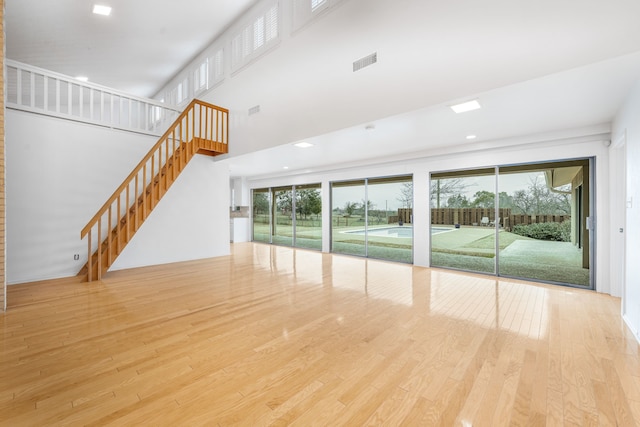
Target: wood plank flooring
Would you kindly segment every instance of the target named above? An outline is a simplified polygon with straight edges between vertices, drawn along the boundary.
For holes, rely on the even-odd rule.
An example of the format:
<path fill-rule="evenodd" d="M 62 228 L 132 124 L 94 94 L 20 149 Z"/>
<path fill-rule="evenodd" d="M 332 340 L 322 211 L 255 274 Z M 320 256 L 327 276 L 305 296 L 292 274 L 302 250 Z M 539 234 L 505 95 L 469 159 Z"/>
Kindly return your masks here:
<path fill-rule="evenodd" d="M 102 281 L 89 284 L 70 279 L 11 286 L 8 293 L 9 311 L 0 315 L 0 426 L 72 425 L 243 425 L 250 426 L 283 425 L 482 426 L 522 425 L 543 426 L 632 426 L 640 423 L 640 354 L 637 342 L 621 320 L 619 299 L 593 292 L 251 243 L 233 245 L 232 256 L 110 273 Z"/>

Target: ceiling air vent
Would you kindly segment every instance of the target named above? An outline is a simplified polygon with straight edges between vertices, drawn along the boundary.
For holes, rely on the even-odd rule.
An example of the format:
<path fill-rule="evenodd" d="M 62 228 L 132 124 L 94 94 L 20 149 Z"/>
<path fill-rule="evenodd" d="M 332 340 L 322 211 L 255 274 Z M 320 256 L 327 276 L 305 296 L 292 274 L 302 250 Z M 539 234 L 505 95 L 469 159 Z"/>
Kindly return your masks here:
<path fill-rule="evenodd" d="M 260 112 L 260 105 L 255 105 L 257 106 L 252 107 L 248 110 L 248 114 L 251 115 L 256 114 Z"/>
<path fill-rule="evenodd" d="M 353 72 L 355 72 L 368 66 L 375 64 L 377 61 L 377 52 L 375 52 L 354 62 L 353 63 Z"/>

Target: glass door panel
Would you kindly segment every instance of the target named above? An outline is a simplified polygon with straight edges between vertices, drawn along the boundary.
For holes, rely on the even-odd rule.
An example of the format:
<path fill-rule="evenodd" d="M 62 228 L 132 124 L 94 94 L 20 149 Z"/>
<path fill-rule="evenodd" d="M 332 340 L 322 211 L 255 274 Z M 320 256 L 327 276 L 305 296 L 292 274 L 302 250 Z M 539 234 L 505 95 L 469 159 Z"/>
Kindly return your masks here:
<path fill-rule="evenodd" d="M 499 274 L 505 276 L 590 287 L 590 269 L 589 236 L 586 225 L 589 214 L 589 160 L 585 160 L 502 167 L 499 176 L 501 218 L 499 238 Z"/>
<path fill-rule="evenodd" d="M 495 273 L 496 231 L 495 199 L 496 189 L 495 168 L 486 169 L 432 174 L 430 182 L 431 226 L 431 266 L 444 267 L 484 273 Z"/>
<path fill-rule="evenodd" d="M 397 177 L 370 179 L 367 182 L 367 248 L 369 257 L 409 263 L 413 262 L 413 217 L 412 212 L 413 190 L 411 175 L 402 177 Z"/>
<path fill-rule="evenodd" d="M 335 253 L 339 253 L 366 256 L 365 235 L 366 231 L 365 224 L 366 210 L 363 203 L 366 203 L 365 180 L 332 183 L 331 189 L 332 217 L 331 250 Z"/>
<path fill-rule="evenodd" d="M 270 193 L 269 189 L 254 189 L 252 192 L 252 215 L 253 241 L 270 243 L 271 227 L 271 222 Z"/>
<path fill-rule="evenodd" d="M 295 224 L 295 247 L 322 250 L 322 219 L 321 214 L 322 210 L 321 189 L 320 183 L 315 185 L 295 186 L 295 203 L 296 207 Z"/>
<path fill-rule="evenodd" d="M 293 191 L 291 187 L 272 188 L 273 211 L 272 228 L 272 243 L 278 245 L 289 246 L 293 246 Z"/>

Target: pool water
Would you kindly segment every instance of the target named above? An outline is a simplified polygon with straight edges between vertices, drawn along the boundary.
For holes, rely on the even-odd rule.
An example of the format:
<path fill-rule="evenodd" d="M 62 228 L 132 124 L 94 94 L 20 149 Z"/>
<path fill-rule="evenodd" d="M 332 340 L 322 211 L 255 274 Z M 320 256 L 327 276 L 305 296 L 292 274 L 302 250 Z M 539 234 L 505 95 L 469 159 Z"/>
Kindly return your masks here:
<path fill-rule="evenodd" d="M 394 227 L 374 228 L 368 230 L 368 236 L 376 236 L 398 238 L 411 238 L 413 235 L 413 228 L 410 226 L 392 226 Z M 451 228 L 435 227 L 431 227 L 431 235 L 436 234 L 444 232 L 451 231 Z M 365 229 L 360 230 L 344 231 L 344 233 L 350 234 L 361 235 L 365 235 Z"/>

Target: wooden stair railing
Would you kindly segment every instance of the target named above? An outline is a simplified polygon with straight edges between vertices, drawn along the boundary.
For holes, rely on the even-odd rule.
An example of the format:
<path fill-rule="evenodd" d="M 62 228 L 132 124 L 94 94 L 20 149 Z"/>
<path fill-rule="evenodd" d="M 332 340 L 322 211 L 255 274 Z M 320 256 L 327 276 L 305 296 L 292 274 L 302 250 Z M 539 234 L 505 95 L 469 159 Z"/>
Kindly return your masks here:
<path fill-rule="evenodd" d="M 228 153 L 228 110 L 194 99 L 182 113 L 81 231 L 81 238 L 87 236 L 88 248 L 88 260 L 77 276 L 86 276 L 87 281 L 99 280 L 112 264 L 191 159 L 196 154 L 216 155 Z"/>

